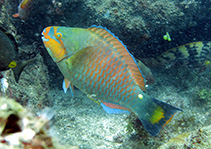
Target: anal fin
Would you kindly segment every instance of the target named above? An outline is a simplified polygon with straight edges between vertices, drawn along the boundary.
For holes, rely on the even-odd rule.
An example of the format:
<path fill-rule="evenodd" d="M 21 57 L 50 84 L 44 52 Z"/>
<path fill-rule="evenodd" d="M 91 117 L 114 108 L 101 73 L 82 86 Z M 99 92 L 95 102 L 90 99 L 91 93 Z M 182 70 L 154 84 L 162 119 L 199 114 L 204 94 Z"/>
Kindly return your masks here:
<path fill-rule="evenodd" d="M 126 113 L 130 113 L 130 109 L 127 108 L 117 104 L 105 102 L 102 102 L 101 105 L 105 111 L 109 114 L 113 114 Z"/>

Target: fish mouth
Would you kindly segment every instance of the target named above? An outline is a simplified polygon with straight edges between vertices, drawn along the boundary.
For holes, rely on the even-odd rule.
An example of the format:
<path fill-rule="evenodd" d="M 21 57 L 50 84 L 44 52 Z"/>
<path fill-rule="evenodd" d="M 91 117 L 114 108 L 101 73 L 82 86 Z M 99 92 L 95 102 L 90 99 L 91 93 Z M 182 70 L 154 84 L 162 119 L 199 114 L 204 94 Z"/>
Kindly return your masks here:
<path fill-rule="evenodd" d="M 50 40 L 44 37 L 46 36 L 42 33 L 44 32 L 41 33 L 42 37 L 41 36 L 42 40 L 46 42 Z"/>

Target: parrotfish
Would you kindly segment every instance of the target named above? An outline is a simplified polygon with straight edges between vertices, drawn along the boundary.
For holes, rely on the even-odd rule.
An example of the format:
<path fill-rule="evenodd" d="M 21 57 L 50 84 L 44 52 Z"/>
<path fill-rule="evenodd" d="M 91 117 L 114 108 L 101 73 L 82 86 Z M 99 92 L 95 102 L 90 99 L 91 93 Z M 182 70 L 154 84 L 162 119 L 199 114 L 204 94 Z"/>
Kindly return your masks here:
<path fill-rule="evenodd" d="M 44 44 L 48 52 L 52 58 L 57 64 L 60 70 L 64 76 L 67 84 L 71 84 L 75 86 L 94 100 L 99 99 L 104 110 L 109 113 L 124 112 L 134 112 L 138 117 L 147 131 L 153 136 L 157 134 L 163 126 L 170 122 L 176 112 L 181 110 L 173 106 L 153 98 L 146 94 L 145 89 L 145 80 L 143 75 L 134 58 L 129 52 L 124 44 L 112 33 L 106 28 L 99 26 L 93 26 L 87 29 L 55 26 L 51 26 L 44 29 L 42 33 L 43 37 L 42 38 Z"/>
<path fill-rule="evenodd" d="M 173 48 L 163 53 L 155 58 L 141 59 L 145 65 L 146 64 L 149 67 L 161 65 L 168 67 L 175 66 L 179 67 L 184 66 L 186 66 L 190 68 L 200 68 L 200 71 L 205 71 L 200 73 L 201 74 L 206 74 L 210 72 L 211 72 L 211 63 L 210 65 L 211 57 L 211 42 L 209 41 L 200 41 L 198 42 L 194 42 L 179 46 L 180 47 Z"/>
<path fill-rule="evenodd" d="M 27 64 L 33 60 L 34 59 L 26 60 L 20 60 L 18 56 L 18 47 L 15 39 L 12 35 L 8 33 L 2 28 L 0 28 L 0 63 L 0 78 L 4 76 L 1 73 L 1 71 L 5 71 L 11 68 L 14 74 L 16 82 L 18 82 L 20 75 L 22 71 Z"/>
<path fill-rule="evenodd" d="M 32 0 L 22 0 L 19 5 L 18 8 L 18 13 L 14 14 L 13 17 L 20 17 L 22 19 L 27 19 L 27 18 L 29 14 L 29 9 L 32 3 Z"/>

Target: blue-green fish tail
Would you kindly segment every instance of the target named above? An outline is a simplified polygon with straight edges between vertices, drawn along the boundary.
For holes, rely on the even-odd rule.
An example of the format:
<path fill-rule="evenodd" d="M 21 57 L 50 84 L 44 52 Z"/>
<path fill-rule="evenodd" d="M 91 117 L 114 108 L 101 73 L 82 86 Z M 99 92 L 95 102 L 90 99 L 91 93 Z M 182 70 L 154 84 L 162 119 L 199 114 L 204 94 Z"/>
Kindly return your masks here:
<path fill-rule="evenodd" d="M 152 103 L 149 103 L 149 106 L 146 107 L 147 113 L 146 111 L 144 116 L 142 113 L 142 111 L 140 108 L 140 113 L 138 116 L 145 128 L 152 136 L 154 136 L 159 133 L 160 129 L 161 129 L 167 124 L 170 122 L 174 115 L 177 111 L 182 111 L 182 110 L 178 108 L 163 102 L 156 99 L 152 98 Z M 137 112 L 139 113 L 138 111 L 135 112 Z M 151 110 L 152 109 L 154 110 Z"/>

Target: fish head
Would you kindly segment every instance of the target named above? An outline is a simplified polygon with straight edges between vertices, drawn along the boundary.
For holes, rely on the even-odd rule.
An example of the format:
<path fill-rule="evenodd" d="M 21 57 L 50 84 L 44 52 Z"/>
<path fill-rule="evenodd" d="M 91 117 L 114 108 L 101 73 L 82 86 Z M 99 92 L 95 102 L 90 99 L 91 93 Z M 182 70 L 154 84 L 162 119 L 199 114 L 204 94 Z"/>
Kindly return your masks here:
<path fill-rule="evenodd" d="M 92 46 L 95 40 L 95 38 L 92 38 L 92 34 L 88 31 L 90 30 L 84 29 L 71 27 L 57 26 L 51 26 L 46 28 L 45 28 L 42 33 L 43 37 L 42 38 L 44 44 L 47 50 L 55 62 L 59 62 L 65 59 L 70 57 L 79 51 L 87 47 Z"/>
<path fill-rule="evenodd" d="M 65 45 L 64 44 L 65 36 L 63 32 L 59 31 L 58 27 L 54 26 L 50 26 L 50 27 L 45 28 L 42 33 L 42 40 L 48 52 L 52 58 L 55 62 L 59 62 L 61 61 L 68 56 Z"/>

